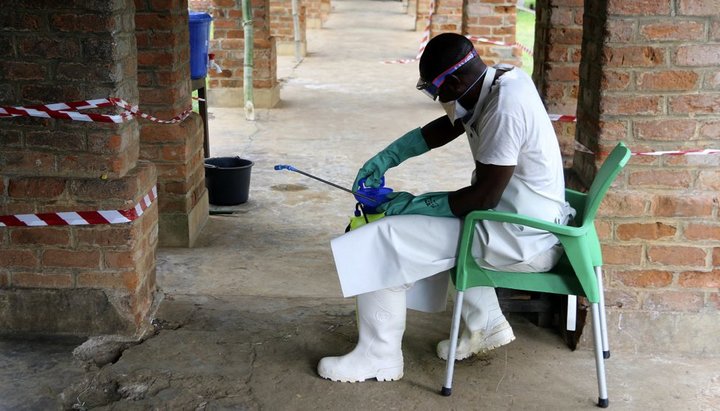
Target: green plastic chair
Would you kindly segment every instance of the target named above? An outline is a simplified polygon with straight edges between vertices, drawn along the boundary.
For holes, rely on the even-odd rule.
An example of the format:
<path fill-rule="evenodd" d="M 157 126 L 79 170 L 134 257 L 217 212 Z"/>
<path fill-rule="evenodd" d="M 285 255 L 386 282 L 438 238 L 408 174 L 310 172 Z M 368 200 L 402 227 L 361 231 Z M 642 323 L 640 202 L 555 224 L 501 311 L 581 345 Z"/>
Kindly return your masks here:
<path fill-rule="evenodd" d="M 450 272 L 457 291 L 450 335 L 450 348 L 447 361 L 446 380 L 441 392 L 445 397 L 451 394 L 452 382 L 464 291 L 469 288 L 478 286 L 585 296 L 591 304 L 595 355 L 599 394 L 598 405 L 603 408 L 609 405 L 603 359 L 610 355 L 608 342 L 602 281 L 602 259 L 601 248 L 594 224 L 595 215 L 608 189 L 631 156 L 630 151 L 623 143 L 619 143 L 604 162 L 588 192 L 582 193 L 566 188 L 566 199 L 577 212 L 575 219 L 579 226 L 558 225 L 550 222 L 512 213 L 488 210 L 471 212 L 466 216 L 460 241 L 456 267 Z M 551 272 L 527 273 L 492 271 L 479 267 L 471 253 L 475 227 L 479 219 L 513 223 L 548 231 L 556 235 L 564 248 L 565 254 Z"/>

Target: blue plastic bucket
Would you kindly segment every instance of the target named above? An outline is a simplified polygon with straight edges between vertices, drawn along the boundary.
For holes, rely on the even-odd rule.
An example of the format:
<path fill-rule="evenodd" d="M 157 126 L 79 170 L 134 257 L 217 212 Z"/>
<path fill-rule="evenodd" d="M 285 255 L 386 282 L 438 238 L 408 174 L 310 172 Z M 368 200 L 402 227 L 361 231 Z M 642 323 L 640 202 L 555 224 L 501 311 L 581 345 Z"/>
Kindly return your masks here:
<path fill-rule="evenodd" d="M 212 18 L 209 14 L 198 12 L 189 12 L 190 61 L 191 78 L 194 79 L 205 77 L 207 73 L 210 26 Z"/>

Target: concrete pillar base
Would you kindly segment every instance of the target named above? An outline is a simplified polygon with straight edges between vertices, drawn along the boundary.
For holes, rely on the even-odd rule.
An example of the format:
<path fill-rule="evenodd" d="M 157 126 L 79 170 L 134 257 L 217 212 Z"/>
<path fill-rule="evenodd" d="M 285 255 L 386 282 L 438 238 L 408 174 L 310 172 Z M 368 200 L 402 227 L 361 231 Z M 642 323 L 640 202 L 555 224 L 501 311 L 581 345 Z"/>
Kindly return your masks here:
<path fill-rule="evenodd" d="M 322 27 L 322 19 L 318 17 L 319 18 L 307 18 L 306 21 L 306 29 L 321 29 Z"/>
<path fill-rule="evenodd" d="M 286 56 L 295 56 L 295 41 L 276 41 L 276 51 L 277 55 Z M 307 54 L 307 44 L 306 40 L 301 42 L 300 53 L 301 57 L 305 57 Z"/>
<path fill-rule="evenodd" d="M 694 313 L 684 312 L 672 313 L 668 312 L 661 315 L 654 311 L 640 312 L 627 311 L 621 312 L 611 310 L 607 312 L 607 316 L 610 350 L 627 353 L 640 353 L 655 354 L 664 352 L 681 353 L 703 353 L 709 356 L 716 356 L 720 354 L 720 347 L 715 339 L 706 337 L 712 335 L 720 335 L 720 325 L 717 320 L 717 313 Z M 590 350 L 593 346 L 593 336 L 589 313 L 585 327 L 578 347 Z M 622 324 L 622 331 L 617 325 Z"/>
<path fill-rule="evenodd" d="M 204 189 L 204 193 L 193 209 L 188 213 L 161 213 L 159 216 L 159 246 L 170 247 L 185 247 L 189 248 L 193 247 L 200 233 L 208 220 L 209 212 L 208 192 Z"/>
<path fill-rule="evenodd" d="M 208 102 L 210 106 L 221 107 L 244 107 L 244 90 L 241 86 L 240 88 L 228 88 L 212 89 L 208 90 Z M 271 108 L 276 106 L 280 100 L 280 87 L 279 84 L 269 89 L 256 89 L 253 91 L 255 108 Z"/>
<path fill-rule="evenodd" d="M 113 302 L 111 297 L 105 290 L 97 289 L 10 289 L 0 290 L 0 335 L 63 335 L 84 336 L 106 334 L 132 335 L 135 331 L 135 326 L 118 309 Z M 61 310 L 64 315 L 57 315 Z M 132 298 L 127 296 L 127 300 Z"/>

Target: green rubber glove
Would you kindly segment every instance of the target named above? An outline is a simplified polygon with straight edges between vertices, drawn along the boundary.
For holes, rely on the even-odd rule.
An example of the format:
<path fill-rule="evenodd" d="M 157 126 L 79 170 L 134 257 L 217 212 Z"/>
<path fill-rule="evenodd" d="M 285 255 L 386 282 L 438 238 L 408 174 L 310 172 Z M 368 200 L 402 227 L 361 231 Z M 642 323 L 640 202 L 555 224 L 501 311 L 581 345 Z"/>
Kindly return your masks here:
<path fill-rule="evenodd" d="M 430 150 L 421 133 L 421 128 L 416 128 L 396 140 L 383 150 L 367 161 L 358 172 L 353 186 L 353 190 L 358 190 L 360 179 L 367 178 L 363 186 L 377 188 L 380 184 L 381 178 L 387 170 L 398 165 L 409 158 L 422 154 Z"/>
<path fill-rule="evenodd" d="M 447 217 L 455 217 L 450 208 L 448 198 L 448 192 L 442 192 L 428 193 L 415 196 L 406 192 L 392 192 L 386 197 L 390 200 L 375 208 L 379 211 L 385 212 L 386 215 L 394 215 L 417 214 L 430 216 Z"/>

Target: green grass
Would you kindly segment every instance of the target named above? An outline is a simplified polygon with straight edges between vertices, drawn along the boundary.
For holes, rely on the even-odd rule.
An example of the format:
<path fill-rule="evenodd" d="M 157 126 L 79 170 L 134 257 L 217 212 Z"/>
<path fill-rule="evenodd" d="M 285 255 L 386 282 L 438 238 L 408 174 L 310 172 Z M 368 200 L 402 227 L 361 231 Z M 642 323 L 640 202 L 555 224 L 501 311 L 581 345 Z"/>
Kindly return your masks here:
<path fill-rule="evenodd" d="M 532 50 L 534 45 L 535 25 L 535 14 L 519 10 L 517 11 L 516 30 L 516 41 Z M 522 54 L 522 69 L 531 75 L 533 70 L 533 57 L 523 51 Z M 526 7 L 528 2 L 526 0 Z"/>

